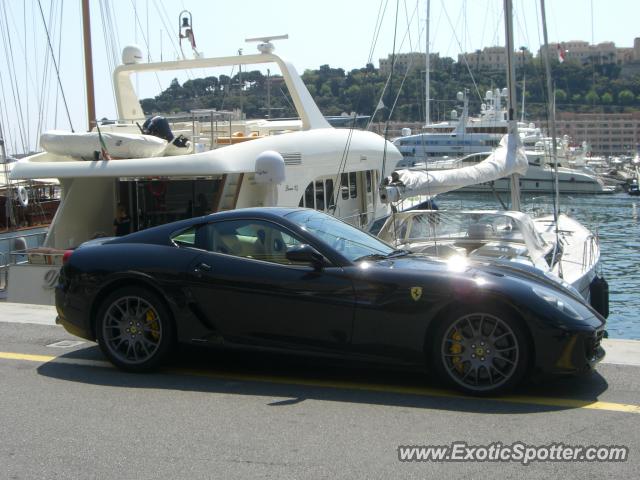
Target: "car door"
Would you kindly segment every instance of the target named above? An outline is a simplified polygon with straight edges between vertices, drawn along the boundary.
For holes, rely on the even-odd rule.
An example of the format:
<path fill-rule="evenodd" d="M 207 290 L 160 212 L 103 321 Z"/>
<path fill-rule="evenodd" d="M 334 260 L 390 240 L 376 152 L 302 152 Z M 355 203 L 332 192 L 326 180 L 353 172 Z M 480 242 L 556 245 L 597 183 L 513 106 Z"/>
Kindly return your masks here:
<path fill-rule="evenodd" d="M 203 252 L 192 264 L 188 275 L 189 287 L 201 312 L 225 341 L 255 344 L 277 347 L 328 350 L 343 350 L 348 346 L 352 333 L 355 298 L 353 284 L 340 267 L 328 266 L 319 270 L 307 264 L 294 264 L 286 259 L 286 248 L 303 242 L 282 225 L 262 220 L 248 219 L 219 221 L 204 225 L 195 233 Z"/>

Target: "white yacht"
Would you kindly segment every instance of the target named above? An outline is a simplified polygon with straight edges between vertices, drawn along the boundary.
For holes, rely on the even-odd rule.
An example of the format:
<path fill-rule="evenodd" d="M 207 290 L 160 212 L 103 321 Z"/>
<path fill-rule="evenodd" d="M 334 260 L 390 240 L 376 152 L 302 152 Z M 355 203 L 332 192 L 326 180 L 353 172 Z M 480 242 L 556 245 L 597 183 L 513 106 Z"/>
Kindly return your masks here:
<path fill-rule="evenodd" d="M 374 219 L 389 213 L 389 206 L 380 202 L 378 188 L 382 175 L 383 160 L 394 164 L 402 157 L 393 145 L 372 132 L 333 128 L 325 120 L 293 65 L 274 54 L 270 37 L 258 45 L 259 53 L 217 58 L 200 58 L 154 63 L 138 63 L 140 52 L 131 46 L 124 49 L 123 63 L 114 70 L 114 82 L 119 120 L 117 124 L 100 126 L 100 132 L 86 133 L 77 143 L 94 156 L 79 155 L 71 133 L 53 132 L 54 148 L 19 161 L 11 172 L 11 179 L 59 178 L 62 191 L 60 206 L 48 232 L 42 249 L 27 252 L 25 261 L 9 266 L 8 297 L 10 301 L 46 304 L 53 304 L 53 288 L 64 251 L 97 236 L 114 234 L 114 220 L 117 205 L 122 204 L 130 216 L 132 230 L 215 211 L 256 206 L 303 206 L 326 211 L 357 226 L 367 227 Z M 131 78 L 135 73 L 197 69 L 224 66 L 274 64 L 279 68 L 299 117 L 298 123 L 284 125 L 266 121 L 223 124 L 227 139 L 214 128 L 203 132 L 205 125 L 193 123 L 184 133 L 191 134 L 196 153 L 184 153 L 170 145 L 160 148 L 156 141 L 141 133 L 136 123 L 145 122 L 145 118 Z M 258 123 L 262 130 L 252 134 Z"/>
<path fill-rule="evenodd" d="M 459 117 L 456 109 L 451 112 L 451 120 L 444 122 L 429 124 L 419 134 L 411 134 L 410 129 L 404 129 L 402 136 L 392 141 L 404 157 L 395 167 L 398 169 L 424 166 L 425 162 L 446 158 L 451 159 L 459 158 L 476 153 L 489 152 L 498 146 L 499 142 L 507 132 L 507 112 L 503 105 L 503 98 L 507 96 L 509 90 L 505 89 L 487 90 L 479 117 L 469 117 L 468 108 L 468 91 L 457 93 L 458 100 L 464 103 Z M 518 127 L 522 143 L 527 148 L 532 148 L 543 139 L 542 131 L 533 124 L 519 122 Z"/>
<path fill-rule="evenodd" d="M 519 177 L 520 192 L 525 193 L 531 193 L 546 194 L 554 191 L 557 176 L 558 189 L 561 194 L 601 194 L 614 193 L 617 189 L 613 186 L 607 185 L 597 176 L 581 170 L 563 167 L 554 168 L 548 155 L 545 151 L 537 150 L 525 150 L 528 162 L 528 168 L 525 174 Z M 469 192 L 493 192 L 505 193 L 510 191 L 510 179 L 506 177 L 490 182 L 466 186 L 461 190 Z M 459 163 L 460 167 L 476 164 L 487 158 L 489 152 L 470 155 L 461 159 Z"/>

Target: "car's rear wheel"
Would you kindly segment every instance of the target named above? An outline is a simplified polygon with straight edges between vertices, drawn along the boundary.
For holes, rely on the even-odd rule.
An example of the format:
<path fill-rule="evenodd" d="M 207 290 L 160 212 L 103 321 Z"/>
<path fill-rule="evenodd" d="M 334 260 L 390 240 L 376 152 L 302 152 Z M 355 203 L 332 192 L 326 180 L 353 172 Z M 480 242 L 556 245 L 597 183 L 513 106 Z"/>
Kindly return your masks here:
<path fill-rule="evenodd" d="M 432 351 L 433 358 L 441 377 L 457 388 L 473 395 L 491 395 L 508 391 L 520 382 L 527 369 L 529 358 L 529 352 L 527 338 L 519 322 L 509 312 L 491 308 L 478 307 L 454 311 L 438 327 Z"/>
<path fill-rule="evenodd" d="M 112 292 L 102 304 L 98 312 L 96 323 L 96 333 L 99 345 L 106 357 L 117 367 L 127 371 L 144 372 L 157 368 L 169 353 L 174 337 L 170 313 L 158 295 L 142 287 L 125 287 Z"/>

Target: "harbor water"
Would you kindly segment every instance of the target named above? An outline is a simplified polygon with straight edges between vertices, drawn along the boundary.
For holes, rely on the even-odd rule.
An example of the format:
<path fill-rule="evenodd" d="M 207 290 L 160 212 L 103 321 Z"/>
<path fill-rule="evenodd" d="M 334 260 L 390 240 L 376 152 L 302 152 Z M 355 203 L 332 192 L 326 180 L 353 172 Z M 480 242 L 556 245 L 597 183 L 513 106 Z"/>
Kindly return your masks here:
<path fill-rule="evenodd" d="M 610 338 L 640 339 L 640 198 L 630 196 L 626 193 L 618 193 L 610 195 L 561 195 L 560 200 L 560 211 L 577 219 L 598 236 L 601 250 L 601 267 L 610 287 L 610 312 L 607 328 Z M 441 209 L 493 209 L 500 208 L 500 204 L 492 194 L 477 194 L 453 192 L 438 196 L 437 203 Z M 538 209 L 549 211 L 552 200 L 551 196 L 545 197 L 522 196 L 522 209 L 531 213 Z M 508 195 L 502 194 L 503 202 L 508 203 Z"/>

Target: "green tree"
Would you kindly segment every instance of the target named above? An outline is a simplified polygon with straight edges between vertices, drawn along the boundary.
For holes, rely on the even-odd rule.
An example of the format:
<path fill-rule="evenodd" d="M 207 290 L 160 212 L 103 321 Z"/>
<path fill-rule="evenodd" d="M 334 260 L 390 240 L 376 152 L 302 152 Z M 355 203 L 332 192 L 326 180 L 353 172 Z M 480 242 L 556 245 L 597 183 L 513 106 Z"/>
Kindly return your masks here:
<path fill-rule="evenodd" d="M 593 104 L 597 103 L 601 100 L 600 99 L 599 95 L 593 90 L 591 90 L 586 94 L 585 99 L 588 103 Z"/>
<path fill-rule="evenodd" d="M 562 103 L 566 102 L 567 96 L 566 92 L 564 90 L 560 89 L 556 89 L 555 94 L 555 99 L 557 103 Z"/>
<path fill-rule="evenodd" d="M 620 104 L 625 105 L 629 105 L 633 103 L 635 99 L 634 93 L 627 89 L 621 91 L 618 95 L 618 100 Z"/>
<path fill-rule="evenodd" d="M 609 105 L 613 103 L 613 96 L 611 93 L 607 92 L 601 96 L 601 102 L 604 104 Z"/>

